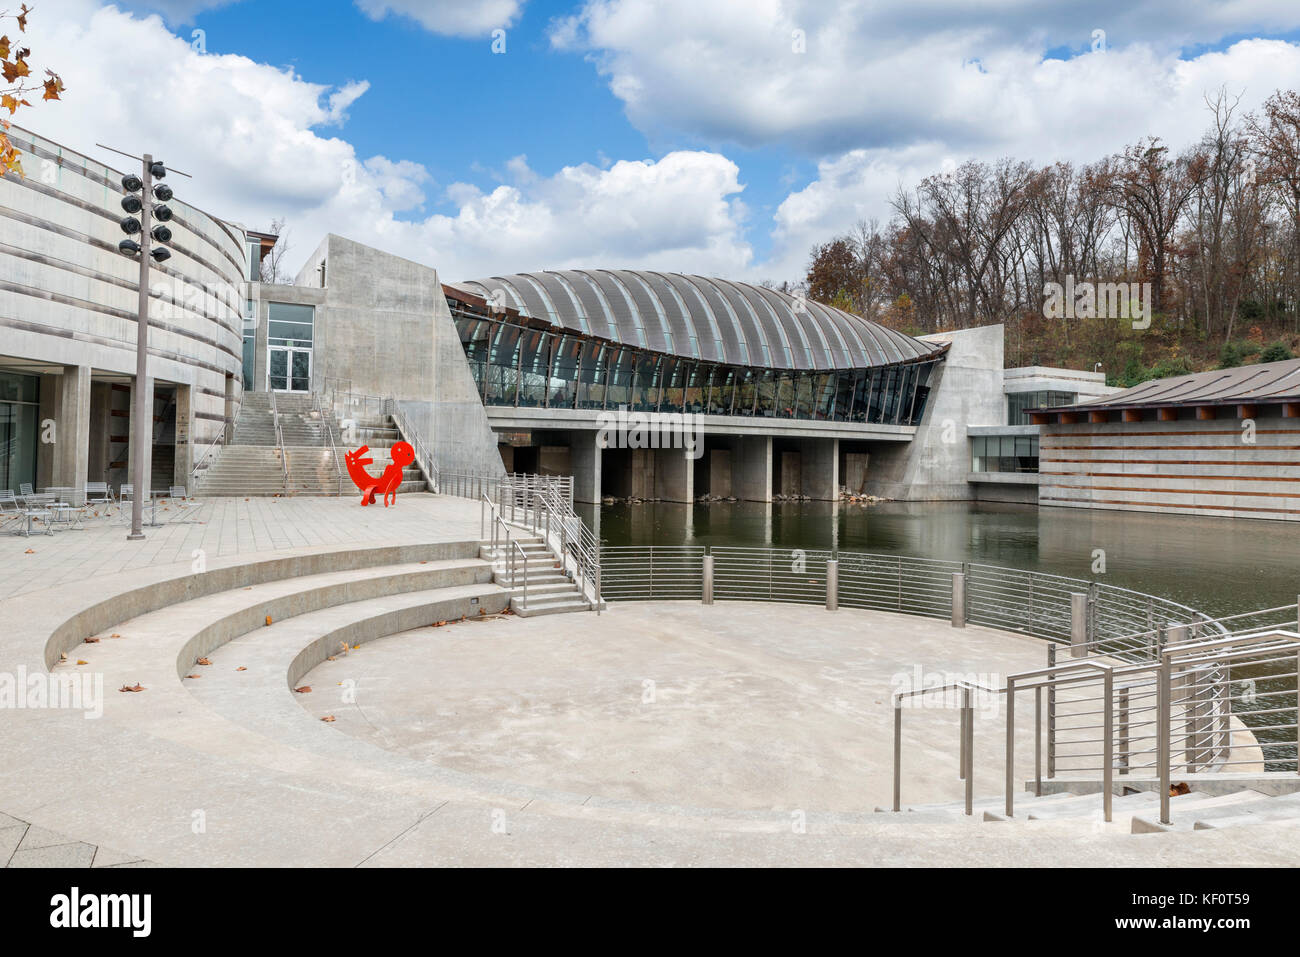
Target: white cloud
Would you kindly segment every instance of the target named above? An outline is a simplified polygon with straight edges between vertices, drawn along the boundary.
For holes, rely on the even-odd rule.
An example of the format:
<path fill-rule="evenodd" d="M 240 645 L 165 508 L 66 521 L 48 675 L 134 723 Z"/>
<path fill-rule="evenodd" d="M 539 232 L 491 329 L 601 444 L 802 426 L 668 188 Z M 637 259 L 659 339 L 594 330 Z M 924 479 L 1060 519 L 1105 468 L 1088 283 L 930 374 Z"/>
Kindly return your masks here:
<path fill-rule="evenodd" d="M 241 55 L 202 55 L 168 31 L 158 17 L 140 19 L 89 0 L 45 0 L 31 22 L 31 47 L 62 73 L 68 89 L 63 100 L 24 111 L 19 120 L 46 137 L 117 166 L 117 160 L 93 147 L 99 141 L 132 151 L 149 151 L 195 177 L 176 183 L 178 197 L 223 218 L 259 229 L 284 216 L 295 240 L 288 265 L 295 268 L 324 234 L 331 231 L 437 267 L 447 280 L 566 264 L 654 265 L 736 272 L 750 260 L 749 248 L 742 239 L 739 169 L 717 153 L 679 151 L 656 161 L 617 162 L 607 169 L 585 164 L 566 167 L 548 177 L 531 169 L 522 155 L 507 163 L 507 184 L 487 192 L 461 183 L 441 191 L 454 209 L 425 217 L 421 209 L 433 182 L 424 166 L 410 159 L 360 155 L 336 130 L 368 85 L 361 79 L 337 89 L 310 82 L 293 71 L 257 63 Z M 121 69 L 121 50 L 150 65 L 148 72 Z"/>
<path fill-rule="evenodd" d="M 356 0 L 358 7 L 369 17 L 378 21 L 390 15 L 412 19 L 428 30 L 439 34 L 470 37 L 487 35 L 493 29 L 510 27 L 520 15 L 526 0 Z"/>

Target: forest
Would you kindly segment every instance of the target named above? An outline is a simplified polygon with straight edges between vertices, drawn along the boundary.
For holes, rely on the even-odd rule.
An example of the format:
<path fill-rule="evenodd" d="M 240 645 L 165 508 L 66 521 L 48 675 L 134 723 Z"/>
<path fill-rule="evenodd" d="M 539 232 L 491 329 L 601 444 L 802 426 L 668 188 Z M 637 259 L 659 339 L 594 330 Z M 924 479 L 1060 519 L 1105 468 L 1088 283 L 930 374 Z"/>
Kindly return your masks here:
<path fill-rule="evenodd" d="M 895 193 L 889 222 L 867 221 L 812 248 L 803 287 L 807 296 L 913 335 L 1004 323 L 1007 367 L 1038 365 L 1104 370 L 1111 385 L 1129 386 L 1151 378 L 1293 357 L 1300 343 L 1300 93 L 1276 90 L 1257 112 L 1240 110 L 1240 98 L 1223 89 L 1205 96 L 1206 128 L 1199 141 L 1179 154 L 1153 136 L 1082 166 L 1064 161 L 1041 167 L 1008 157 L 991 164 L 972 160 Z M 1065 319 L 1047 305 L 1051 288 L 1083 289 L 1101 283 L 1135 283 L 1146 292 L 1150 307 L 1149 324 L 1101 310 L 1103 314 Z"/>

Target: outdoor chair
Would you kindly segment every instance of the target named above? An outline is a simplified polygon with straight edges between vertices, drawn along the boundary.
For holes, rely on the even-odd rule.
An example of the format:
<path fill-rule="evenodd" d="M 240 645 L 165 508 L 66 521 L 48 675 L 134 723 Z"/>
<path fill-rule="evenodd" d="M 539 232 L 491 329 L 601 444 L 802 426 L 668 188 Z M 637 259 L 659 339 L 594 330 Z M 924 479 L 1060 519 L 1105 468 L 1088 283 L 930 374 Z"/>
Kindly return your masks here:
<path fill-rule="evenodd" d="M 107 482 L 88 482 L 85 486 L 85 505 L 90 506 L 103 506 L 107 509 L 116 503 Z"/>

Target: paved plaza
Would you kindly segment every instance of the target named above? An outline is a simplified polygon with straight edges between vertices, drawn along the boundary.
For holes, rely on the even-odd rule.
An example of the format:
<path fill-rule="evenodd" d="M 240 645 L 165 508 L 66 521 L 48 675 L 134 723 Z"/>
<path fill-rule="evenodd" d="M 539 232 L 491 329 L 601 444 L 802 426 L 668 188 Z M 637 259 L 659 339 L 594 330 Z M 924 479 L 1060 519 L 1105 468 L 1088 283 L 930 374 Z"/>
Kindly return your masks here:
<path fill-rule="evenodd" d="M 0 674 L 101 681 L 96 707 L 17 706 L 0 711 L 8 759 L 0 768 L 0 861 L 7 866 L 303 866 L 534 865 L 820 865 L 1292 864 L 1300 831 L 1293 827 L 1131 837 L 1121 821 L 1084 831 L 1055 821 L 1000 827 L 947 815 L 873 813 L 890 798 L 891 697 L 902 675 L 956 673 L 997 685 L 1005 672 L 1042 664 L 1041 642 L 987 628 L 952 629 L 946 621 L 860 610 L 739 602 L 617 603 L 604 612 L 524 619 L 500 613 L 507 599 L 478 553 L 479 509 L 473 500 L 406 494 L 395 509 L 360 508 L 350 499 L 216 501 L 129 544 L 123 528 L 105 523 L 48 537 L 0 539 L 6 599 L 1 603 Z M 958 799 L 956 712 L 940 709 L 905 711 L 905 802 Z M 1000 724 L 977 717 L 974 762 L 978 792 L 997 793 L 1002 773 Z M 1031 767 L 1032 742 L 1021 736 L 1016 759 Z M 204 550 L 206 570 L 193 572 L 194 550 Z"/>

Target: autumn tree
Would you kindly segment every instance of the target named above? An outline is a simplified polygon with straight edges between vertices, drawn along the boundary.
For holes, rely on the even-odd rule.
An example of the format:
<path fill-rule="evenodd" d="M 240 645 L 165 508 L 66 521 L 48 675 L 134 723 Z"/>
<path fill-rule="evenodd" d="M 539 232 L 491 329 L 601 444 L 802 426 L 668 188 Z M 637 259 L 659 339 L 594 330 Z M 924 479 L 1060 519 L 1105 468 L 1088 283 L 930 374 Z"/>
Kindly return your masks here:
<path fill-rule="evenodd" d="M 40 92 L 41 100 L 58 100 L 65 87 L 59 76 L 51 70 L 45 69 L 45 80 L 33 79 L 30 63 L 31 49 L 10 40 L 7 33 L 0 36 L 0 110 L 8 110 L 8 117 L 0 116 L 0 173 L 13 172 L 23 176 L 18 150 L 9 139 L 10 120 L 19 109 L 33 106 L 28 97 Z M 19 34 L 24 34 L 31 9 L 24 2 L 18 14 L 0 12 L 0 24 L 12 19 L 15 23 Z"/>

